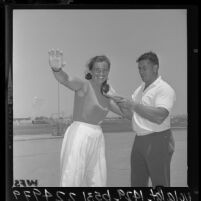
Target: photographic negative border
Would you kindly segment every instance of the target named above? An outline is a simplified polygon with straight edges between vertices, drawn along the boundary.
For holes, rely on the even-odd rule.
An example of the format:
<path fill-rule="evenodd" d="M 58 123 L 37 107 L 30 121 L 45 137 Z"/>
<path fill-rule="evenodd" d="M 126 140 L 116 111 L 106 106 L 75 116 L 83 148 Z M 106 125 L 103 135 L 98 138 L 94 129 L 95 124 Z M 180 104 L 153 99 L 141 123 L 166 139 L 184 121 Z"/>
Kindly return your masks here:
<path fill-rule="evenodd" d="M 187 62 L 188 84 L 187 92 L 188 96 L 188 128 L 187 141 L 188 145 L 187 150 L 188 177 L 187 180 L 189 188 L 184 188 L 184 192 L 190 191 L 193 194 L 190 196 L 198 196 L 198 178 L 199 173 L 198 162 L 198 91 L 198 7 L 192 5 L 188 6 L 178 5 L 141 5 L 56 5 L 36 5 L 38 4 L 30 5 L 15 5 L 11 4 L 5 6 L 5 69 L 5 80 L 6 84 L 5 99 L 5 138 L 6 144 L 5 148 L 6 158 L 6 196 L 7 200 L 13 200 L 13 190 L 19 190 L 18 193 L 30 188 L 13 188 L 13 118 L 13 88 L 12 61 L 13 57 L 12 53 L 13 45 L 12 47 L 13 29 L 12 31 L 13 23 L 13 10 L 18 9 L 143 9 L 187 9 L 187 55 L 188 57 Z M 89 188 L 81 188 L 75 190 L 76 194 L 81 196 L 85 190 L 89 190 Z M 105 189 L 111 189 L 112 193 L 119 191 L 115 188 L 101 188 L 102 196 L 107 190 Z M 53 194 L 57 190 L 62 190 L 63 188 L 46 188 Z M 180 192 L 177 187 L 170 190 Z M 132 188 L 122 188 L 125 192 Z M 96 192 L 98 188 L 94 188 L 90 191 Z M 64 189 L 69 193 L 71 188 L 69 189 Z M 148 193 L 146 189 L 144 193 Z M 123 191 L 121 195 L 123 197 Z"/>

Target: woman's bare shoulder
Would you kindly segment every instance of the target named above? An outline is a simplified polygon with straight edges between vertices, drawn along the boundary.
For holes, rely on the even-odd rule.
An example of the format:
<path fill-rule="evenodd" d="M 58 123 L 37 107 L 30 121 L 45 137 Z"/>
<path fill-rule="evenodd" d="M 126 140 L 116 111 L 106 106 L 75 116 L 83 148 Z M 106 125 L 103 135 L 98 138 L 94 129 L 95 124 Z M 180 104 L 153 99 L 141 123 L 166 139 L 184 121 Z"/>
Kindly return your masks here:
<path fill-rule="evenodd" d="M 89 86 L 89 81 L 88 80 L 79 78 L 80 80 L 81 83 L 82 81 L 82 86 L 77 92 L 77 93 L 79 96 L 83 96 L 87 93 Z"/>

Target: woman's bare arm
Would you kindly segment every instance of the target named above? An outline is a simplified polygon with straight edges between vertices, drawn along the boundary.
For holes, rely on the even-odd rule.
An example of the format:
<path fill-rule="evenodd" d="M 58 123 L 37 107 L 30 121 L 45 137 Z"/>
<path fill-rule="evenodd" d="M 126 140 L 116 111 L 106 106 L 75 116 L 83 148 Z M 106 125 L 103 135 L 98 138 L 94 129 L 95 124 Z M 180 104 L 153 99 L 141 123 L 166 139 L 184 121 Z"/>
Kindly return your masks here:
<path fill-rule="evenodd" d="M 121 116 L 123 116 L 123 114 L 120 109 L 118 105 L 111 99 L 110 100 L 109 105 L 109 109 L 113 112 Z"/>
<path fill-rule="evenodd" d="M 63 53 L 61 51 L 57 50 L 53 50 L 49 51 L 49 66 L 50 66 L 57 81 L 70 89 L 76 91 L 80 89 L 83 85 L 83 80 L 82 80 L 78 78 L 69 76 L 66 72 L 64 72 L 62 68 L 66 65 L 65 64 L 63 61 Z"/>

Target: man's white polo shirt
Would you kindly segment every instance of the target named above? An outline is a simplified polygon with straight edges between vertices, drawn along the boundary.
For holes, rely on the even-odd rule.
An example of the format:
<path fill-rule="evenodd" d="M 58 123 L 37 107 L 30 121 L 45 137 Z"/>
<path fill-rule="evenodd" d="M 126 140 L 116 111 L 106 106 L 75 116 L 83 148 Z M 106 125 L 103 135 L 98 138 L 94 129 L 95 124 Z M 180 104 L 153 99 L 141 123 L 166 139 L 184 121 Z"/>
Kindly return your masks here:
<path fill-rule="evenodd" d="M 135 112 L 133 113 L 132 122 L 133 129 L 137 134 L 138 135 L 144 135 L 149 134 L 155 132 L 160 132 L 166 130 L 170 128 L 170 122 L 171 110 L 176 99 L 176 96 L 174 91 L 170 85 L 163 80 L 162 79 L 160 75 L 154 82 L 143 91 L 145 86 L 145 83 L 141 84 L 135 91 L 132 96 L 132 99 L 138 103 L 142 104 L 147 106 L 160 107 L 166 108 L 169 112 L 168 116 L 161 124 L 157 124 L 150 121 L 142 117 L 138 114 Z"/>

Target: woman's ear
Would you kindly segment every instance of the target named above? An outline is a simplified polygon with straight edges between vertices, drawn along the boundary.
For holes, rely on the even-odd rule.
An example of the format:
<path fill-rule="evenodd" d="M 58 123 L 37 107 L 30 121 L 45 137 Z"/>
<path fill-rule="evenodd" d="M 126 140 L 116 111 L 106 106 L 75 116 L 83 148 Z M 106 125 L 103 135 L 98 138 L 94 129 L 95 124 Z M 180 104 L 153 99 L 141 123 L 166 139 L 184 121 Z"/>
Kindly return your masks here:
<path fill-rule="evenodd" d="M 89 80 L 92 79 L 92 74 L 89 72 L 88 71 L 85 75 L 85 79 Z"/>
<path fill-rule="evenodd" d="M 92 75 L 91 71 L 87 68 L 86 68 L 84 73 L 85 75 L 85 79 L 89 80 L 92 79 Z"/>

